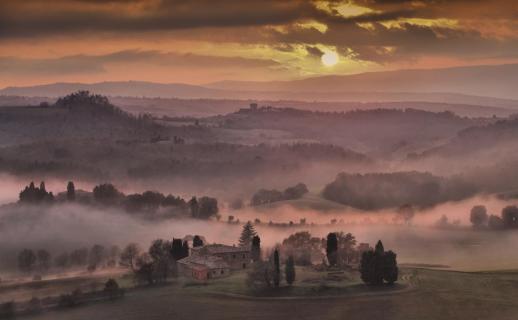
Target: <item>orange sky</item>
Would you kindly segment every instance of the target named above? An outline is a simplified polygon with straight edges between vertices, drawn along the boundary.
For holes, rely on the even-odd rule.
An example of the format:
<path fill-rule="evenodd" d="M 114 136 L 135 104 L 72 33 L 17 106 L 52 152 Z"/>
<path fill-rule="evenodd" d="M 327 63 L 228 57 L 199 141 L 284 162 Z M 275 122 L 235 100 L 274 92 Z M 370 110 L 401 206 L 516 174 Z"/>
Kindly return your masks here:
<path fill-rule="evenodd" d="M 142 80 L 160 82 L 177 82 L 201 84 L 221 80 L 274 80 L 293 79 L 326 74 L 344 74 L 405 68 L 425 68 L 518 62 L 518 6 L 514 0 L 343 0 L 56 0 L 0 0 L 0 87 L 57 82 L 92 82 L 118 80 Z M 321 56 L 327 52 L 336 52 L 341 60 L 334 66 L 322 65 Z"/>

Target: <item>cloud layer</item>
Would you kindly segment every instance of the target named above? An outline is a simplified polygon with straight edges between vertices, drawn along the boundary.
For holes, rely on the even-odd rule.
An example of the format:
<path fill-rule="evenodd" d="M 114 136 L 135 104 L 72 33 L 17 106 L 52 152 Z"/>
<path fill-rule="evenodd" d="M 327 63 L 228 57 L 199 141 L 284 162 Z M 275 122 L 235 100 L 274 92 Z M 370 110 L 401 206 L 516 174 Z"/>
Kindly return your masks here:
<path fill-rule="evenodd" d="M 205 70 L 221 69 L 208 75 L 211 80 L 232 78 L 237 79 L 243 74 L 252 79 L 274 78 L 291 78 L 329 73 L 346 73 L 406 67 L 429 67 L 516 61 L 518 57 L 518 8 L 513 0 L 263 0 L 191 0 L 51 0 L 2 0 L 0 4 L 0 65 L 4 72 L 0 77 L 0 84 L 7 83 L 6 76 L 14 73 L 21 82 L 32 76 L 39 81 L 43 75 L 64 76 L 80 74 L 79 80 L 92 79 L 92 75 L 103 73 L 107 76 L 122 77 L 107 66 L 119 63 L 160 65 L 165 74 L 151 73 L 160 80 L 183 81 L 180 77 L 165 76 L 185 67 L 193 68 L 193 75 L 187 81 L 203 83 Z M 332 70 L 324 68 L 319 62 L 320 54 L 328 50 L 337 51 L 341 56 L 341 63 Z M 234 71 L 223 72 L 226 67 Z"/>

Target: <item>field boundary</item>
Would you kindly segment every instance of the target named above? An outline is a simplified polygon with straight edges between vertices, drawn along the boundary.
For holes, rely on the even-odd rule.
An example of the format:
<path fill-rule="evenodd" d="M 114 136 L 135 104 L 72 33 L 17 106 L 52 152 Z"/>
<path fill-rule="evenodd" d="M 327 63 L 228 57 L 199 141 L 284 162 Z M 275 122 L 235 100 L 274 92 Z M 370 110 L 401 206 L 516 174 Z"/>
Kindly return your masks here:
<path fill-rule="evenodd" d="M 398 294 L 410 292 L 416 289 L 415 287 L 409 284 L 403 284 L 398 286 L 401 288 L 396 288 L 380 291 L 376 291 L 355 293 L 351 293 L 332 295 L 306 296 L 279 296 L 281 297 L 256 296 L 241 294 L 224 292 L 216 291 L 210 291 L 206 292 L 207 295 L 223 297 L 240 299 L 247 300 L 321 300 L 338 299 L 347 297 L 354 298 L 358 297 L 381 296 L 385 295 Z"/>

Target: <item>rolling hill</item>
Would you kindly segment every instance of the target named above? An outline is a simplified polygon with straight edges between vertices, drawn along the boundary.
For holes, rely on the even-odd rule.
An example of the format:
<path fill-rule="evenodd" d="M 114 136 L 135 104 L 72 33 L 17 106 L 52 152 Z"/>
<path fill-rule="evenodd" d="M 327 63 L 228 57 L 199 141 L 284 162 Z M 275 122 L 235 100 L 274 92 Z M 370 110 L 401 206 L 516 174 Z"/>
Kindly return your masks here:
<path fill-rule="evenodd" d="M 0 95 L 6 96 L 49 97 L 56 97 L 80 90 L 87 90 L 112 97 L 131 97 L 201 99 L 227 99 L 284 100 L 341 102 L 392 102 L 413 101 L 460 104 L 514 109 L 518 110 L 518 93 L 513 85 L 518 82 L 518 63 L 508 65 L 460 67 L 444 69 L 418 70 L 403 70 L 365 73 L 350 75 L 337 75 L 314 77 L 299 80 L 263 82 L 227 81 L 198 85 L 175 83 L 158 83 L 138 81 L 104 82 L 87 84 L 81 83 L 58 83 L 24 87 L 8 87 L 0 90 Z"/>
<path fill-rule="evenodd" d="M 372 92 L 377 93 L 438 94 L 453 93 L 467 95 L 494 97 L 509 99 L 518 99 L 518 94 L 515 89 L 514 83 L 518 82 L 518 64 L 510 64 L 506 65 L 458 67 L 439 69 L 423 69 L 371 72 L 349 75 L 335 75 L 316 77 L 291 81 L 253 82 L 227 81 L 208 84 L 206 87 L 223 90 L 229 90 L 275 92 L 284 91 L 293 92 L 332 93 L 338 92 L 361 93 Z"/>

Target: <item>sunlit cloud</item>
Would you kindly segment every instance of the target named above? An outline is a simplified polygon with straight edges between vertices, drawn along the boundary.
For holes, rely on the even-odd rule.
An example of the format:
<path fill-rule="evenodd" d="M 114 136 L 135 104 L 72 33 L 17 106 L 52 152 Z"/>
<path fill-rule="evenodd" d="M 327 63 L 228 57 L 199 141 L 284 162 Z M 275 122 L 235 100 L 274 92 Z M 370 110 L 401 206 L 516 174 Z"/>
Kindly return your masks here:
<path fill-rule="evenodd" d="M 133 75 L 121 72 L 115 73 L 115 63 L 83 69 L 70 65 L 67 79 L 94 80 L 97 73 L 108 79 L 148 75 L 148 79 L 163 72 L 170 77 L 160 76 L 155 80 L 202 83 L 208 78 L 241 78 L 267 80 L 272 78 L 288 80 L 312 75 L 337 74 L 412 67 L 423 68 L 445 66 L 484 63 L 502 63 L 518 59 L 518 9 L 511 0 L 451 1 L 323 0 L 241 0 L 220 0 L 217 6 L 210 0 L 179 1 L 143 0 L 111 0 L 107 1 L 85 0 L 55 0 L 50 7 L 47 1 L 37 0 L 18 1 L 0 0 L 0 40 L 2 58 L 17 57 L 9 68 L 23 69 L 19 59 L 28 59 L 26 68 L 15 76 L 0 73 L 0 86 L 18 83 L 44 81 L 41 77 L 45 68 L 31 74 L 37 64 L 66 57 L 83 56 L 104 56 L 123 51 L 153 51 L 206 57 L 207 63 L 192 67 L 193 71 L 185 79 L 186 72 L 177 72 L 184 67 L 170 63 L 162 63 L 162 72 L 153 65 L 137 70 L 141 62 L 132 64 Z M 211 72 L 218 69 L 218 65 L 212 65 L 219 57 L 274 61 L 275 65 L 250 67 L 249 65 L 236 64 L 226 72 Z M 332 68 L 327 68 L 320 63 L 322 54 L 331 50 L 337 52 L 340 57 L 339 62 Z"/>

